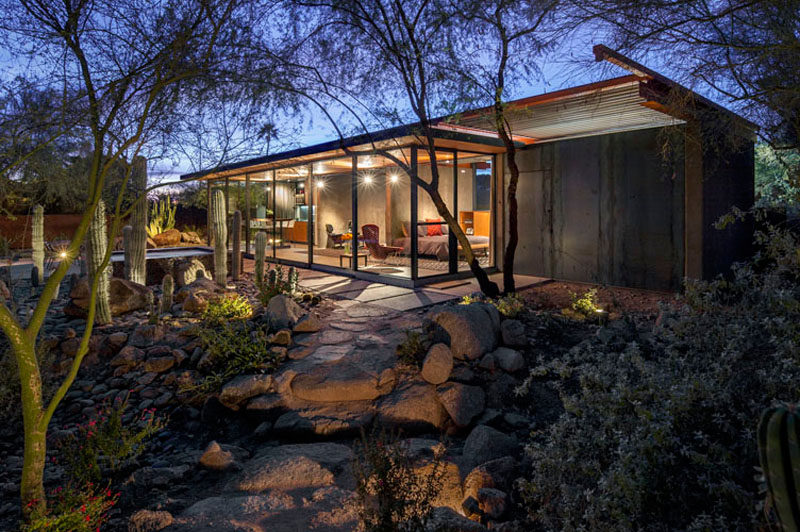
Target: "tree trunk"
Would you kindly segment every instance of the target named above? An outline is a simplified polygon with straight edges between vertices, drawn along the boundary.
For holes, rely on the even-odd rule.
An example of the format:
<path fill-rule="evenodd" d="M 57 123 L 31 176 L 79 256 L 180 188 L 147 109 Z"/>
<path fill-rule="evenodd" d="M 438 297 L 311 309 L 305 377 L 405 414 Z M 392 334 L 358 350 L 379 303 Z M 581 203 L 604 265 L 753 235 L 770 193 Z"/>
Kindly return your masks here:
<path fill-rule="evenodd" d="M 510 293 L 515 291 L 515 283 L 513 275 L 514 271 L 514 259 L 519 237 L 518 232 L 518 205 L 516 193 L 519 177 L 519 168 L 516 161 L 516 150 L 512 140 L 507 145 L 507 153 L 509 172 L 510 176 L 507 194 L 508 212 L 509 236 L 503 256 L 503 270 L 504 292 Z"/>
<path fill-rule="evenodd" d="M 43 486 L 43 476 L 46 457 L 46 430 L 40 426 L 42 417 L 42 399 L 41 378 L 37 363 L 34 345 L 33 341 L 26 338 L 14 346 L 19 368 L 24 435 L 24 456 L 20 487 L 23 517 L 26 521 L 34 510 L 44 510 L 46 506 L 46 500 Z"/>
<path fill-rule="evenodd" d="M 480 265 L 472 250 L 469 240 L 454 217 L 450 212 L 437 189 L 432 189 L 427 191 L 439 214 L 443 218 L 461 246 L 470 269 L 477 280 L 481 289 L 482 293 L 488 297 L 497 297 L 499 294 L 499 289 L 496 283 L 492 282 L 489 278 L 487 273 Z"/>

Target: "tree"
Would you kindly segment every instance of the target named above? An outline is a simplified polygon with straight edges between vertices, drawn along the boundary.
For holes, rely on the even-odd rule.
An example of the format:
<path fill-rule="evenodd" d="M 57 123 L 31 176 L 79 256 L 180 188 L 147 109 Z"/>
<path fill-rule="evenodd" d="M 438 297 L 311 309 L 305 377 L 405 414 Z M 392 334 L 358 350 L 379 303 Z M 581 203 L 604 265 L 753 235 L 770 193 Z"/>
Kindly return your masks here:
<path fill-rule="evenodd" d="M 535 59 L 556 46 L 560 28 L 554 24 L 560 0 L 529 1 L 509 0 L 479 0 L 466 4 L 452 4 L 450 8 L 462 23 L 451 25 L 460 46 L 450 48 L 449 66 L 462 91 L 463 106 L 477 107 L 482 102 L 489 103 L 482 112 L 487 123 L 496 131 L 506 148 L 505 159 L 509 172 L 508 188 L 506 194 L 508 213 L 508 239 L 503 256 L 503 289 L 505 293 L 515 292 L 514 271 L 514 260 L 519 239 L 517 189 L 520 172 L 517 162 L 517 147 L 514 139 L 512 121 L 516 111 L 507 105 L 507 95 L 514 82 L 541 74 Z"/>
<path fill-rule="evenodd" d="M 23 150 L 4 154 L 2 175 L 15 176 L 29 159 L 68 133 L 72 127 L 81 127 L 87 134 L 86 198 L 80 222 L 66 250 L 66 256 L 47 281 L 27 323 L 4 304 L 0 305 L 0 328 L 8 340 L 19 370 L 25 448 L 21 484 L 21 497 L 26 518 L 33 512 L 45 510 L 43 479 L 47 429 L 54 412 L 74 380 L 89 345 L 95 313 L 98 275 L 91 282 L 87 324 L 71 367 L 51 398 L 43 398 L 41 376 L 35 351 L 37 338 L 59 285 L 77 255 L 114 169 L 123 165 L 122 185 L 109 209 L 112 213 L 109 238 L 112 243 L 127 212 L 123 207 L 123 193 L 131 174 L 131 161 L 150 150 L 156 151 L 163 138 L 179 131 L 182 114 L 193 107 L 199 109 L 208 98 L 220 98 L 217 86 L 228 81 L 225 74 L 236 69 L 253 15 L 248 5 L 235 0 L 199 0 L 153 4 L 141 1 L 100 0 L 92 2 L 74 0 L 56 4 L 42 0 L 2 0 L 0 6 L 4 14 L 0 30 L 10 54 L 19 62 L 27 58 L 37 66 L 28 70 L 28 83 L 60 93 L 59 105 L 51 111 L 38 130 L 23 133 L 30 142 Z M 98 270 L 108 266 L 112 245 L 108 246 Z M 25 115 L 15 116 L 14 124 L 25 124 Z M 233 99 L 239 95 L 230 84 L 227 93 Z M 59 125 L 51 135 L 45 127 Z"/>
<path fill-rule="evenodd" d="M 492 298 L 500 293 L 498 287 L 481 267 L 466 235 L 440 193 L 439 186 L 440 181 L 433 125 L 436 110 L 450 109 L 448 97 L 452 86 L 442 67 L 447 49 L 451 46 L 448 25 L 455 21 L 454 13 L 446 5 L 433 0 L 384 0 L 308 1 L 300 0 L 298 4 L 303 9 L 313 8 L 319 11 L 319 25 L 311 30 L 316 56 L 310 67 L 321 76 L 322 91 L 342 104 L 344 96 L 333 81 L 347 76 L 349 83 L 348 95 L 359 93 L 369 97 L 376 116 L 396 123 L 402 120 L 403 112 L 393 105 L 401 101 L 408 105 L 417 121 L 414 131 L 423 141 L 431 166 L 431 180 L 426 181 L 418 176 L 415 168 L 386 149 L 376 149 L 377 153 L 392 161 L 410 176 L 413 184 L 425 191 L 463 250 L 465 257 L 483 292 Z M 329 112 L 325 111 L 334 125 L 335 121 Z M 356 114 L 352 107 L 346 108 Z"/>

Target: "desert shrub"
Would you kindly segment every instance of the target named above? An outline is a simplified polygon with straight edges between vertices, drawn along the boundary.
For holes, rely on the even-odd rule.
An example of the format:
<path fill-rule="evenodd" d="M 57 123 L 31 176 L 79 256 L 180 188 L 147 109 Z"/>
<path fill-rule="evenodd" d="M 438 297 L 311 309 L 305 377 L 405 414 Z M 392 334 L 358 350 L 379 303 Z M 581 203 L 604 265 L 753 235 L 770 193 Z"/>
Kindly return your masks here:
<path fill-rule="evenodd" d="M 690 283 L 686 288 L 686 306 L 676 313 L 663 310 L 660 324 L 652 336 L 643 334 L 635 341 L 605 343 L 595 339 L 580 343 L 563 356 L 541 361 L 519 391 L 548 379 L 560 389 L 565 412 L 554 424 L 534 434 L 527 448 L 533 471 L 520 486 L 530 518 L 546 530 L 750 530 L 763 518 L 761 494 L 753 472 L 758 463 L 755 432 L 760 412 L 775 401 L 797 402 L 800 391 L 800 269 L 797 258 L 797 243 L 791 235 L 774 231 L 758 236 L 766 243 L 752 264 L 735 268 L 732 279 Z"/>
<path fill-rule="evenodd" d="M 108 488 L 96 488 L 92 483 L 81 490 L 70 486 L 53 490 L 48 498 L 47 510 L 43 513 L 33 515 L 30 522 L 21 526 L 21 532 L 98 532 L 107 519 L 109 510 L 116 504 L 120 493 L 114 493 Z"/>
<path fill-rule="evenodd" d="M 92 418 L 77 427 L 77 432 L 58 442 L 59 459 L 72 483 L 78 486 L 84 486 L 99 482 L 104 472 L 113 473 L 120 471 L 125 465 L 138 456 L 146 449 L 150 439 L 166 426 L 165 420 L 155 414 L 155 408 L 144 411 L 130 423 L 124 423 L 123 417 L 128 405 L 128 398 L 100 408 Z"/>
<path fill-rule="evenodd" d="M 396 347 L 396 353 L 401 363 L 411 366 L 421 367 L 423 361 L 428 351 L 432 344 L 429 334 L 424 333 L 411 329 L 405 331 L 406 335 L 406 339 Z"/>
<path fill-rule="evenodd" d="M 521 294 L 514 292 L 490 301 L 504 317 L 511 318 L 517 317 L 525 308 L 525 300 Z"/>
<path fill-rule="evenodd" d="M 424 473 L 415 467 L 415 461 L 407 445 L 399 440 L 399 436 L 375 425 L 369 434 L 362 430 L 361 437 L 354 445 L 353 471 L 356 482 L 356 503 L 361 527 L 368 532 L 411 532 L 424 531 L 433 509 L 433 502 L 441 489 L 444 471 L 442 463 L 442 449 L 436 451 L 430 466 L 424 469 Z"/>
<path fill-rule="evenodd" d="M 252 306 L 247 299 L 237 294 L 238 295 L 231 295 L 214 300 L 210 300 L 202 315 L 203 320 L 209 323 L 214 324 L 226 322 L 230 320 L 238 320 L 245 319 L 251 316 L 253 311 Z"/>
<path fill-rule="evenodd" d="M 195 399 L 200 399 L 219 391 L 220 387 L 234 376 L 245 373 L 271 373 L 283 362 L 284 355 L 280 352 L 271 349 L 269 343 L 269 324 L 255 323 L 249 320 L 236 320 L 206 323 L 197 330 L 209 364 L 203 369 L 207 374 L 199 383 L 183 387 L 181 391 L 192 394 Z"/>

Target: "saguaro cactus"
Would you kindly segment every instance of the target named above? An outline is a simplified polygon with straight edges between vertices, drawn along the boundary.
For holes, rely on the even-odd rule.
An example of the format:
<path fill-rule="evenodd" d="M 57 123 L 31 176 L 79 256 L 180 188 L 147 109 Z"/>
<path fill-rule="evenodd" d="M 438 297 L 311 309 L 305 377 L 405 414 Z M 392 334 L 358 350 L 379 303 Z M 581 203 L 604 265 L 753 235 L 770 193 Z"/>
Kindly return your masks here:
<path fill-rule="evenodd" d="M 241 231 L 242 219 L 240 210 L 236 210 L 233 215 L 232 226 L 232 258 L 231 262 L 232 278 L 235 281 L 239 279 L 241 268 Z"/>
<path fill-rule="evenodd" d="M 98 277 L 95 322 L 99 324 L 111 323 L 111 314 L 109 296 L 109 277 L 108 266 L 100 271 L 100 267 L 106 252 L 107 240 L 105 203 L 100 199 L 94 214 L 87 235 L 87 251 L 89 267 L 89 282 L 92 283 L 95 277 Z"/>
<path fill-rule="evenodd" d="M 262 286 L 264 281 L 264 271 L 267 237 L 266 233 L 260 231 L 255 238 L 255 283 L 257 287 Z"/>
<path fill-rule="evenodd" d="M 129 241 L 125 243 L 126 278 L 131 281 L 142 285 L 146 284 L 146 243 L 147 237 L 146 230 L 148 222 L 148 207 L 146 199 L 142 198 L 134 207 L 130 219 L 132 229 Z M 131 182 L 137 198 L 145 194 L 147 186 L 147 176 L 146 159 L 142 157 L 136 157 L 133 162 L 133 167 L 131 173 Z M 123 231 L 123 239 L 126 237 Z"/>
<path fill-rule="evenodd" d="M 800 482 L 800 417 L 794 405 L 787 405 L 767 409 L 762 415 L 758 429 L 758 443 L 760 460 L 769 491 L 783 529 L 787 531 L 800 530 Z"/>
<path fill-rule="evenodd" d="M 225 210 L 225 200 L 223 190 L 216 190 L 213 196 L 211 217 L 214 242 L 214 280 L 221 286 L 226 286 L 227 278 L 227 228 Z"/>
<path fill-rule="evenodd" d="M 40 204 L 33 207 L 32 226 L 32 256 L 33 264 L 37 269 L 37 277 L 38 283 L 42 283 L 44 279 L 44 260 L 45 256 L 44 249 L 44 209 Z"/>
<path fill-rule="evenodd" d="M 131 280 L 131 249 L 133 234 L 133 228 L 129 225 L 123 226 L 122 233 L 124 260 L 123 275 L 126 280 Z"/>
<path fill-rule="evenodd" d="M 161 310 L 162 314 L 170 312 L 173 302 L 173 296 L 174 284 L 172 275 L 166 274 L 162 280 L 162 287 Z"/>

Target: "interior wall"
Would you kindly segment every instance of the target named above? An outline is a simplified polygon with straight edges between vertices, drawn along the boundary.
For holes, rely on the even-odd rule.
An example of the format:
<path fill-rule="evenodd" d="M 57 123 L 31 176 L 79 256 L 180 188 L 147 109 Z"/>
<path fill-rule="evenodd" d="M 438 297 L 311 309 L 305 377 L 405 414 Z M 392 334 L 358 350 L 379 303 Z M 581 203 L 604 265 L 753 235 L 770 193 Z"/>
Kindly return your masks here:
<path fill-rule="evenodd" d="M 326 176 L 324 188 L 315 188 L 316 209 L 317 215 L 315 229 L 317 246 L 326 246 L 327 240 L 326 224 L 332 224 L 335 233 L 344 233 L 347 228 L 347 222 L 352 219 L 352 213 L 351 174 L 349 173 Z"/>
<path fill-rule="evenodd" d="M 662 139 L 658 128 L 561 141 L 533 146 L 518 152 L 521 173 L 518 189 L 520 240 L 515 259 L 515 272 L 561 279 L 657 289 L 674 289 L 679 287 L 683 273 L 683 195 L 684 179 L 683 152 L 677 153 L 674 164 L 665 163 L 660 154 Z M 509 183 L 506 169 L 505 187 Z"/>
<path fill-rule="evenodd" d="M 383 242 L 385 235 L 385 222 L 386 200 L 385 191 L 386 181 L 385 172 L 381 171 L 369 173 L 373 181 L 368 184 L 363 181 L 364 174 L 359 173 L 358 180 L 358 231 L 362 233 L 361 228 L 367 224 L 373 224 L 379 227 L 380 240 Z"/>

